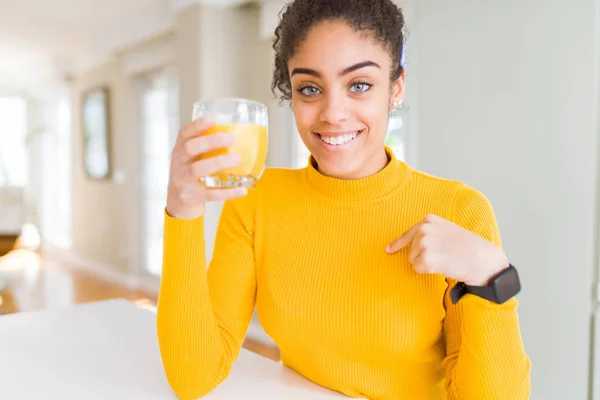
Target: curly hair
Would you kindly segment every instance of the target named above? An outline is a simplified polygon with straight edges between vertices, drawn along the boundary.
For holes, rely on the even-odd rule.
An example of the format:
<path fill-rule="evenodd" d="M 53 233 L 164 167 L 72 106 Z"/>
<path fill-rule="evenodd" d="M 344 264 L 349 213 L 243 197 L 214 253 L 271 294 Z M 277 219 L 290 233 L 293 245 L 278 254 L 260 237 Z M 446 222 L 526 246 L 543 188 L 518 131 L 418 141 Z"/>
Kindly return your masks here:
<path fill-rule="evenodd" d="M 276 95 L 278 90 L 282 101 L 291 100 L 292 93 L 288 67 L 288 62 L 313 27 L 324 21 L 343 21 L 357 31 L 367 32 L 389 52 L 392 62 L 391 81 L 398 79 L 403 71 L 405 28 L 404 16 L 401 9 L 390 0 L 295 0 L 286 5 L 280 14 L 280 21 L 275 31 L 275 39 L 273 45 L 275 52 L 275 61 L 272 85 L 272 91 Z"/>

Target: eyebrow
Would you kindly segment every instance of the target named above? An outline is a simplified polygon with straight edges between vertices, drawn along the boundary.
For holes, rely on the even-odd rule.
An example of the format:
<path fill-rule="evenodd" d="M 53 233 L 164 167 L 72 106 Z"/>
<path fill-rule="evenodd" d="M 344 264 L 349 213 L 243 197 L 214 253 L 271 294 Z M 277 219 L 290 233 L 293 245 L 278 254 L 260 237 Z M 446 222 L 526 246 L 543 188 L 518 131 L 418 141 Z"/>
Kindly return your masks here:
<path fill-rule="evenodd" d="M 372 61 L 365 61 L 358 63 L 346 68 L 337 75 L 341 76 L 346 75 L 357 70 L 367 67 L 372 67 L 381 68 L 378 64 Z M 300 68 L 294 68 L 291 73 L 292 77 L 297 74 L 301 74 L 310 75 L 319 78 L 322 76 L 318 71 L 308 68 L 304 68 L 298 67 Z"/>

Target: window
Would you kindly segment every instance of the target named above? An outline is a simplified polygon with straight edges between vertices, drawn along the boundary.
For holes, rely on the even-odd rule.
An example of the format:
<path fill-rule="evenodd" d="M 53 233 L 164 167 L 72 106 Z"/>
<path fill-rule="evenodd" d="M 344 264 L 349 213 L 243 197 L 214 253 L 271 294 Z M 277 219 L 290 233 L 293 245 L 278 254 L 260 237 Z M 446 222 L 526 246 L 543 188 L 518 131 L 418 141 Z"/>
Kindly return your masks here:
<path fill-rule="evenodd" d="M 164 221 L 163 214 L 166 200 L 169 175 L 170 154 L 175 141 L 178 130 L 179 115 L 177 79 L 174 70 L 169 68 L 139 77 L 141 95 L 140 99 L 141 113 L 141 144 L 142 174 L 141 178 L 142 214 L 142 239 L 141 243 L 142 259 L 144 270 L 154 275 L 160 275 L 162 270 L 163 232 Z"/>
<path fill-rule="evenodd" d="M 42 163 L 39 167 L 35 163 L 31 166 L 38 168 L 42 179 L 42 200 L 41 227 L 45 240 L 55 245 L 66 248 L 71 247 L 72 241 L 71 237 L 72 219 L 72 178 L 71 174 L 72 164 L 72 146 L 71 104 L 66 94 L 43 104 L 46 117 L 44 135 L 40 135 L 43 156 L 41 158 Z"/>
<path fill-rule="evenodd" d="M 0 135 L 0 186 L 11 187 L 26 187 L 28 173 L 27 162 L 27 105 L 24 99 L 16 97 L 5 97 L 0 99 Z"/>
<path fill-rule="evenodd" d="M 406 154 L 405 143 L 406 145 L 405 121 L 401 110 L 395 110 L 390 115 L 388 131 L 385 141 L 385 145 L 391 148 L 391 149 L 399 160 L 406 161 Z"/>

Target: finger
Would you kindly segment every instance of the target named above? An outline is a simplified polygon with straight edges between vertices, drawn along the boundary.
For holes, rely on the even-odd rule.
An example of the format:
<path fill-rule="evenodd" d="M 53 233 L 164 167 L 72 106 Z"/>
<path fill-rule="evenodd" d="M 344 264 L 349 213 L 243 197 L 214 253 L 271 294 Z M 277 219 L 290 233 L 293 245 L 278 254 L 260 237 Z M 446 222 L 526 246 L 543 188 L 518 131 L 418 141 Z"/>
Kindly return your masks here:
<path fill-rule="evenodd" d="M 411 247 L 410 253 L 409 256 L 409 262 L 413 263 L 419 256 L 421 254 L 424 249 L 424 243 L 423 238 L 424 236 L 421 230 L 418 230 L 418 231 L 410 245 Z"/>
<path fill-rule="evenodd" d="M 182 128 L 179 134 L 179 139 L 186 141 L 192 137 L 201 135 L 204 132 L 210 128 L 215 125 L 214 118 L 210 115 L 203 117 L 199 118 L 189 123 Z"/>
<path fill-rule="evenodd" d="M 208 158 L 192 163 L 191 167 L 194 177 L 201 178 L 209 176 L 225 169 L 237 166 L 241 161 L 241 156 L 236 153 L 230 153 Z"/>
<path fill-rule="evenodd" d="M 184 153 L 191 159 L 214 150 L 231 147 L 235 141 L 235 135 L 228 133 L 217 133 L 198 137 L 193 137 L 187 140 L 184 145 Z"/>
<path fill-rule="evenodd" d="M 418 231 L 422 223 L 418 223 L 390 244 L 386 247 L 386 252 L 390 254 L 396 253 L 411 243 L 414 237 Z"/>
<path fill-rule="evenodd" d="M 412 263 L 413 271 L 414 269 L 417 273 L 424 274 L 428 272 L 428 267 L 425 261 L 424 253 L 421 252 L 417 257 Z"/>
<path fill-rule="evenodd" d="M 419 273 L 424 274 L 440 274 L 445 275 L 444 270 L 444 265 L 447 264 L 442 255 L 430 249 L 426 248 L 421 251 L 412 264 L 414 270 Z"/>
<path fill-rule="evenodd" d="M 212 189 L 208 191 L 207 198 L 210 201 L 224 201 L 233 199 L 245 196 L 248 192 L 245 187 L 238 187 L 240 188 L 222 189 Z"/>

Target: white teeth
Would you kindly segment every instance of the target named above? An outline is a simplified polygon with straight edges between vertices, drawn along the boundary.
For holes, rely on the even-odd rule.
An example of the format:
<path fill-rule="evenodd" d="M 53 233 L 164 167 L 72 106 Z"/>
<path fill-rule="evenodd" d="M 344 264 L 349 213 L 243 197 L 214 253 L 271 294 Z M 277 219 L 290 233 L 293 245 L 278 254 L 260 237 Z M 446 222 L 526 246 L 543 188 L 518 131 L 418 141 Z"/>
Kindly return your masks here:
<path fill-rule="evenodd" d="M 347 134 L 335 137 L 322 136 L 320 135 L 321 140 L 331 145 L 341 145 L 346 143 L 356 138 L 359 132 L 355 132 L 351 134 Z"/>

